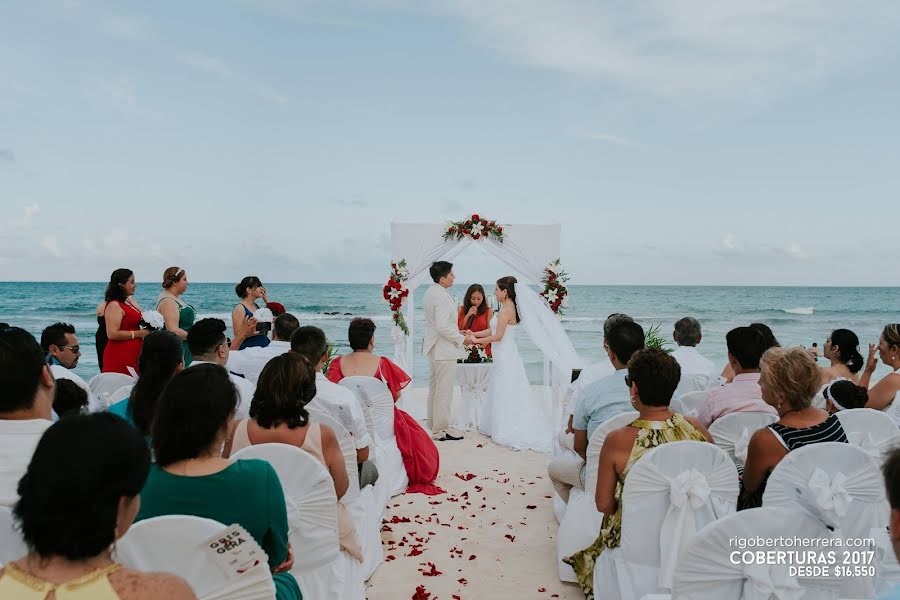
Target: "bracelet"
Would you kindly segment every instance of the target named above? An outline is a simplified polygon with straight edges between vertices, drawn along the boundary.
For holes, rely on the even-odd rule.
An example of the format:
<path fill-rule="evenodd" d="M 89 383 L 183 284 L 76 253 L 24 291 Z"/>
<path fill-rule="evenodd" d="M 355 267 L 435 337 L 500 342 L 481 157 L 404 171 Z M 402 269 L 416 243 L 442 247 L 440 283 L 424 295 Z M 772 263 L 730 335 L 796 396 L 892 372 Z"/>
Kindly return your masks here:
<path fill-rule="evenodd" d="M 135 339 L 135 335 L 133 330 L 130 331 L 131 336 L 131 340 Z"/>

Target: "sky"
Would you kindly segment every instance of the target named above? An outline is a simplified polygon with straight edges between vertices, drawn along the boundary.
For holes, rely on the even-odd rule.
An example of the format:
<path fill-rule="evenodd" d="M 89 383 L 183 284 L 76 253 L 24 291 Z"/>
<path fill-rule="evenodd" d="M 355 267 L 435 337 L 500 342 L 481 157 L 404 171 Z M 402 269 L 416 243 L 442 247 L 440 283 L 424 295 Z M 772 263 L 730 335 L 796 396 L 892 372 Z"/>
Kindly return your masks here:
<path fill-rule="evenodd" d="M 0 209 L 0 280 L 105 280 L 114 268 L 128 265 L 143 281 L 156 281 L 168 265 L 184 266 L 193 281 L 234 281 L 252 272 L 271 282 L 383 282 L 388 274 L 391 222 L 446 222 L 476 212 L 504 223 L 562 224 L 562 260 L 575 284 L 800 285 L 900 285 L 900 77 L 900 4 L 889 0 L 853 3 L 824 0 L 648 0 L 640 2 L 565 0 L 212 0 L 179 1 L 25 0 L 0 3 Z M 506 268 L 476 249 L 457 261 L 462 281 L 497 276 Z"/>

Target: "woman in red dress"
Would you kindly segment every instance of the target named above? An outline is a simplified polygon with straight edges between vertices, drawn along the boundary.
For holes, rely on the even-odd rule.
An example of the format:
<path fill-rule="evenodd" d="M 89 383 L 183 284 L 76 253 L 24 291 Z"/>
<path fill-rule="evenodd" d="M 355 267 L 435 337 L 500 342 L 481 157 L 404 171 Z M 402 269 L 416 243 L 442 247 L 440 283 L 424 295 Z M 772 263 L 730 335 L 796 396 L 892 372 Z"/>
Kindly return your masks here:
<path fill-rule="evenodd" d="M 349 342 L 352 353 L 336 357 L 331 361 L 327 376 L 330 381 L 337 383 L 345 377 L 356 376 L 374 377 L 384 382 L 390 390 L 394 399 L 394 428 L 397 445 L 404 462 L 409 481 L 408 493 L 420 492 L 430 495 L 443 493 L 442 489 L 432 484 L 439 472 L 439 452 L 430 434 L 412 417 L 395 406 L 401 392 L 412 380 L 403 370 L 388 359 L 374 353 L 374 334 L 376 327 L 371 319 L 355 318 L 349 326 Z"/>
<path fill-rule="evenodd" d="M 458 313 L 458 327 L 460 331 L 470 332 L 476 337 L 491 335 L 490 324 L 492 316 L 492 311 L 488 305 L 483 287 L 478 284 L 472 284 L 466 292 L 464 302 Z M 486 356 L 492 356 L 490 344 L 485 347 Z"/>
<path fill-rule="evenodd" d="M 136 370 L 143 340 L 150 331 L 140 328 L 141 310 L 133 296 L 137 286 L 132 270 L 121 268 L 112 272 L 105 296 L 106 304 L 104 316 L 108 341 L 103 354 L 103 372 L 113 372 L 129 374 L 128 366 Z"/>

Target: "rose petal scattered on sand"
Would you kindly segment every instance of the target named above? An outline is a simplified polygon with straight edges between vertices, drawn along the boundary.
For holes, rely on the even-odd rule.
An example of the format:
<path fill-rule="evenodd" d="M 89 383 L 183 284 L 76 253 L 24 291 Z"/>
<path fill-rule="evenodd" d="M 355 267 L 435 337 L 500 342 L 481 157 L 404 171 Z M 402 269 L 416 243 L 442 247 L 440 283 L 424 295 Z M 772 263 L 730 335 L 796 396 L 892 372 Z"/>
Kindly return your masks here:
<path fill-rule="evenodd" d="M 533 510 L 537 508 L 537 506 L 535 505 L 528 505 L 527 504 L 526 509 Z"/>
<path fill-rule="evenodd" d="M 476 559 L 476 555 L 470 555 L 468 560 L 470 561 L 474 561 Z"/>
<path fill-rule="evenodd" d="M 514 542 L 516 538 L 512 535 L 508 534 L 505 536 L 510 542 Z"/>
<path fill-rule="evenodd" d="M 412 600 L 430 600 L 431 594 L 427 592 L 425 586 L 417 586 L 416 590 L 413 596 L 412 595 Z"/>

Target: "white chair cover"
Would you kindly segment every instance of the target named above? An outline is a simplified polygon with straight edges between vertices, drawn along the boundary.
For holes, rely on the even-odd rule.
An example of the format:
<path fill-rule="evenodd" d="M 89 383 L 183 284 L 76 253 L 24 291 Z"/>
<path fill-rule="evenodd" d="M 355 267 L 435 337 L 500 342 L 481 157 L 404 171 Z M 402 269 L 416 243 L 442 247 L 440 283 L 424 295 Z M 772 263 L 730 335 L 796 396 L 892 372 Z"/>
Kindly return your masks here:
<path fill-rule="evenodd" d="M 264 562 L 229 581 L 224 576 L 218 565 L 199 549 L 199 545 L 218 533 L 226 532 L 230 527 L 213 520 L 186 515 L 168 515 L 137 522 L 116 544 L 116 559 L 125 566 L 142 571 L 157 571 L 175 574 L 185 579 L 200 600 L 249 599 L 272 600 L 275 596 L 275 590 L 268 564 Z"/>
<path fill-rule="evenodd" d="M 900 565 L 894 551 L 889 532 L 884 528 L 872 529 L 868 537 L 874 540 L 876 545 L 875 550 L 876 554 L 874 563 L 876 572 L 875 581 L 875 595 L 879 598 L 887 595 L 890 590 L 900 584 Z M 865 551 L 872 548 L 864 548 Z"/>
<path fill-rule="evenodd" d="M 129 384 L 120 388 L 112 393 L 108 397 L 109 405 L 111 405 L 126 399 L 130 397 L 130 394 L 134 386 L 133 384 Z"/>
<path fill-rule="evenodd" d="M 11 508 L 4 506 L 0 506 L 0 566 L 17 559 L 24 557 L 27 553 L 27 548 L 20 534 L 15 525 Z"/>
<path fill-rule="evenodd" d="M 402 456 L 397 446 L 394 427 L 394 406 L 393 397 L 387 385 L 382 381 L 373 377 L 352 376 L 342 379 L 340 383 L 354 392 L 364 405 L 368 406 L 374 423 L 374 432 L 372 436 L 379 448 L 379 483 L 384 480 L 388 495 L 384 503 L 391 497 L 405 492 L 409 482 Z"/>
<path fill-rule="evenodd" d="M 836 414 L 844 429 L 850 443 L 861 448 L 880 464 L 889 451 L 900 444 L 900 430 L 897 425 L 889 415 L 881 411 L 867 408 L 841 410 Z"/>
<path fill-rule="evenodd" d="M 110 398 L 113 393 L 125 386 L 134 384 L 136 379 L 128 375 L 117 373 L 101 373 L 89 379 L 88 384 L 91 391 L 101 404 L 107 407 L 111 404 Z"/>
<path fill-rule="evenodd" d="M 586 453 L 585 490 L 573 489 L 559 528 L 557 539 L 558 571 L 561 581 L 573 582 L 577 581 L 572 567 L 564 563 L 562 559 L 592 544 L 599 534 L 603 516 L 596 508 L 595 495 L 600 450 L 608 433 L 627 425 L 640 415 L 637 411 L 629 411 L 606 420 L 597 427 L 589 441 Z"/>
<path fill-rule="evenodd" d="M 594 573 L 594 587 L 615 598 L 640 598 L 645 594 L 669 590 L 675 567 L 687 544 L 702 527 L 735 511 L 739 488 L 738 475 L 734 463 L 723 450 L 711 444 L 693 441 L 667 443 L 651 450 L 632 466 L 625 480 L 622 499 L 622 521 L 621 544 L 618 548 L 605 550 L 598 559 Z"/>
<path fill-rule="evenodd" d="M 746 540 L 761 538 L 772 543 L 759 550 L 770 551 L 798 551 L 795 545 L 777 545 L 778 538 L 796 539 L 831 538 L 832 534 L 822 522 L 801 511 L 777 507 L 765 507 L 742 511 L 725 517 L 709 525 L 688 544 L 674 574 L 671 598 L 676 600 L 800 600 L 836 600 L 842 580 L 835 578 L 804 578 L 790 577 L 787 566 L 754 565 L 739 556 L 732 560 L 733 552 L 756 551 L 758 548 L 740 548 L 732 541 L 736 538 Z"/>
<path fill-rule="evenodd" d="M 709 391 L 695 391 L 688 392 L 672 400 L 670 408 L 673 412 L 677 412 L 685 416 L 697 417 L 701 408 L 709 396 Z"/>
<path fill-rule="evenodd" d="M 344 588 L 339 597 L 351 600 L 365 600 L 365 592 L 363 583 L 370 575 L 367 567 L 374 562 L 376 566 L 383 561 L 383 549 L 380 536 L 381 520 L 384 508 L 376 506 L 374 493 L 370 485 L 361 493 L 359 486 L 359 474 L 357 465 L 355 444 L 349 432 L 332 416 L 317 409 L 310 409 L 309 413 L 312 420 L 328 426 L 334 431 L 344 456 L 349 482 L 348 489 L 341 501 L 353 519 L 357 537 L 363 552 L 364 560 L 362 564 L 352 559 L 347 562 L 346 575 L 344 579 Z M 345 563 L 345 553 L 338 560 Z"/>
<path fill-rule="evenodd" d="M 797 507 L 799 493 L 815 505 L 809 508 L 834 528 L 835 536 L 845 539 L 866 538 L 871 529 L 887 527 L 890 510 L 886 500 L 882 476 L 874 460 L 862 449 L 845 443 L 824 442 L 806 446 L 791 452 L 779 462 L 769 477 L 763 497 L 763 505 L 767 507 Z M 871 577 L 852 579 L 841 591 L 851 597 L 864 597 L 872 591 L 874 583 Z"/>
<path fill-rule="evenodd" d="M 777 421 L 778 417 L 773 414 L 762 412 L 733 412 L 725 415 L 715 420 L 710 427 L 709 431 L 716 445 L 725 450 L 736 464 L 743 464 L 746 460 L 749 441 L 754 432 Z"/>

